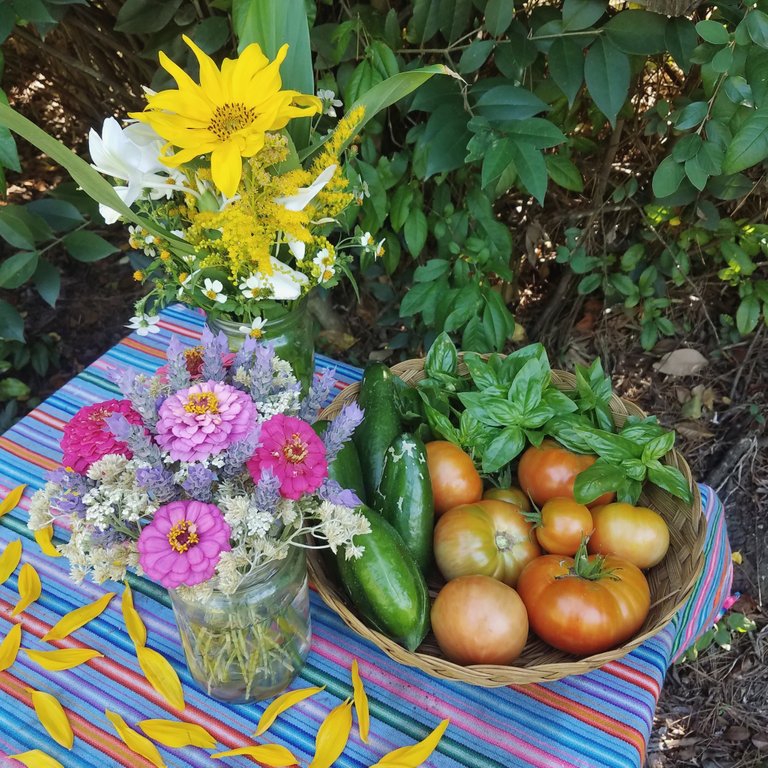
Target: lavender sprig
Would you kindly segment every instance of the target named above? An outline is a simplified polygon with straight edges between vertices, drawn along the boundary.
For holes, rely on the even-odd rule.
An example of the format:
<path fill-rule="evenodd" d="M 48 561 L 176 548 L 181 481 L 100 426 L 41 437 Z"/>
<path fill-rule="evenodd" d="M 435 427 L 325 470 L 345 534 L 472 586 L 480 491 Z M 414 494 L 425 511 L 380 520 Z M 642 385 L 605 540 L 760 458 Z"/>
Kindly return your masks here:
<path fill-rule="evenodd" d="M 251 376 L 250 393 L 255 402 L 263 402 L 271 394 L 274 375 L 274 361 L 275 355 L 273 343 L 258 344 L 255 351 Z"/>
<path fill-rule="evenodd" d="M 202 374 L 204 380 L 220 382 L 224 380 L 226 373 L 226 369 L 223 362 L 223 358 L 229 351 L 227 339 L 223 332 L 219 332 L 215 337 L 207 327 L 202 332 L 201 343 L 203 348 L 202 355 Z"/>
<path fill-rule="evenodd" d="M 107 427 L 117 439 L 126 443 L 136 458 L 153 465 L 161 465 L 163 459 L 161 449 L 151 439 L 142 425 L 129 423 L 123 413 L 114 413 L 105 420 Z"/>
<path fill-rule="evenodd" d="M 136 479 L 138 484 L 143 487 L 151 499 L 161 504 L 174 500 L 178 495 L 178 490 L 175 484 L 172 472 L 161 466 L 155 466 L 151 467 L 141 467 L 136 470 Z"/>
<path fill-rule="evenodd" d="M 280 480 L 273 473 L 270 469 L 263 469 L 253 496 L 256 507 L 261 511 L 275 516 L 277 509 L 277 505 L 280 498 Z"/>
<path fill-rule="evenodd" d="M 158 419 L 156 399 L 148 385 L 149 378 L 129 367 L 123 371 L 111 373 L 113 380 L 126 398 L 130 400 L 132 408 L 141 416 L 144 423 L 148 428 L 153 429 Z"/>
<path fill-rule="evenodd" d="M 319 378 L 314 380 L 308 394 L 301 402 L 298 417 L 310 423 L 314 423 L 317 419 L 319 412 L 328 400 L 332 390 L 336 382 L 335 369 L 327 369 Z"/>
<path fill-rule="evenodd" d="M 232 444 L 225 452 L 220 473 L 223 478 L 228 479 L 238 476 L 243 472 L 244 465 L 253 455 L 258 444 L 261 429 L 260 425 L 256 425 L 249 435 L 242 440 Z"/>
<path fill-rule="evenodd" d="M 359 506 L 363 503 L 354 491 L 350 489 L 343 489 L 338 482 L 327 477 L 318 489 L 317 492 L 320 498 L 335 505 L 351 508 L 355 508 Z"/>
<path fill-rule="evenodd" d="M 198 463 L 194 463 L 188 466 L 187 477 L 181 485 L 191 498 L 204 502 L 210 502 L 213 495 L 212 485 L 216 479 L 216 473 L 203 465 Z"/>
<path fill-rule="evenodd" d="M 168 381 L 172 390 L 177 391 L 186 388 L 190 385 L 190 377 L 185 354 L 186 347 L 180 341 L 176 335 L 172 336 L 167 350 L 168 368 Z"/>
<path fill-rule="evenodd" d="M 232 363 L 231 370 L 236 371 L 241 368 L 249 372 L 253 365 L 253 357 L 259 344 L 257 340 L 248 334 L 245 338 Z"/>
<path fill-rule="evenodd" d="M 93 484 L 85 477 L 71 470 L 60 468 L 49 474 L 48 481 L 58 486 L 59 492 L 50 498 L 50 507 L 52 513 L 84 515 L 86 510 L 82 498 L 90 490 Z"/>
<path fill-rule="evenodd" d="M 323 436 L 326 452 L 326 460 L 330 463 L 336 456 L 345 444 L 351 437 L 357 427 L 363 421 L 364 411 L 355 403 L 351 403 L 344 406 L 338 415 L 329 425 Z"/>

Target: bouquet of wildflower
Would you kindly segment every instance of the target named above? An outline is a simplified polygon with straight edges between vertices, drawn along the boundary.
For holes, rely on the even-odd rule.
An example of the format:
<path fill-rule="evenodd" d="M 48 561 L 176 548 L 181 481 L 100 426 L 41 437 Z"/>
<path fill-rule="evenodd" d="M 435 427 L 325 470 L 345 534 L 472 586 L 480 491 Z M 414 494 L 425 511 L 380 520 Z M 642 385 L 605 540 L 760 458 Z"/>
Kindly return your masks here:
<path fill-rule="evenodd" d="M 271 346 L 248 338 L 237 354 L 229 353 L 223 333 L 216 337 L 206 330 L 200 347 L 184 349 L 174 338 L 168 350 L 168 364 L 153 377 L 132 373 L 120 375 L 118 383 L 126 398 L 84 406 L 66 426 L 62 441 L 64 468 L 55 471 L 31 504 L 29 525 L 34 531 L 55 521 L 70 529 L 71 537 L 59 550 L 70 559 L 72 577 L 79 582 L 89 573 L 96 582 L 123 579 L 129 567 L 171 589 L 182 589 L 204 600 L 214 588 L 226 595 L 234 593 L 252 571 L 267 562 L 285 558 L 291 547 L 306 547 L 308 539 L 353 558 L 363 551 L 354 538 L 369 532 L 367 521 L 354 509 L 361 501 L 328 477 L 327 467 L 363 417 L 357 405 L 349 405 L 320 438 L 311 426 L 333 385 L 332 371 L 319 378 L 304 399 L 288 364 L 276 357 Z"/>

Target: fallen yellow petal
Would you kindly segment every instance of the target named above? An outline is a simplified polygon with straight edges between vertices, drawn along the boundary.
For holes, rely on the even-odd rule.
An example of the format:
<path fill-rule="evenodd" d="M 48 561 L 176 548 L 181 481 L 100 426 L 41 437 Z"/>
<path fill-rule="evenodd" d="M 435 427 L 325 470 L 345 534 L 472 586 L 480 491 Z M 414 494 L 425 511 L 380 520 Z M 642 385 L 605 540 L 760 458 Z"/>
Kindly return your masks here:
<path fill-rule="evenodd" d="M 136 648 L 142 647 L 146 644 L 147 634 L 146 628 L 140 616 L 134 606 L 132 592 L 130 587 L 126 582 L 121 601 L 122 612 L 127 631 Z"/>
<path fill-rule="evenodd" d="M 354 659 L 352 664 L 351 673 L 353 685 L 354 699 L 354 704 L 358 719 L 358 728 L 360 737 L 362 741 L 367 743 L 369 734 L 370 720 L 368 700 L 359 671 L 357 659 Z"/>
<path fill-rule="evenodd" d="M 387 754 L 378 762 L 369 768 L 417 768 L 426 761 L 435 749 L 450 721 L 449 719 L 444 719 L 425 739 L 413 745 L 397 749 Z"/>
<path fill-rule="evenodd" d="M 1 517 L 16 508 L 21 498 L 26 487 L 26 484 L 22 484 L 11 490 L 4 500 L 0 504 L 0 517 Z"/>
<path fill-rule="evenodd" d="M 4 583 L 15 570 L 20 561 L 22 550 L 22 543 L 19 538 L 8 543 L 0 559 L 0 584 Z"/>
<path fill-rule="evenodd" d="M 743 557 L 740 551 L 734 551 L 731 556 L 732 562 L 740 566 L 743 562 Z"/>
<path fill-rule="evenodd" d="M 212 758 L 217 759 L 231 756 L 246 755 L 263 764 L 272 768 L 284 768 L 298 764 L 298 760 L 286 747 L 275 744 L 264 744 L 266 745 L 248 746 L 217 753 L 211 755 Z"/>
<path fill-rule="evenodd" d="M 45 527 L 34 531 L 34 537 L 44 554 L 50 557 L 57 558 L 62 556 L 52 542 L 53 534 L 53 525 L 49 525 Z"/>
<path fill-rule="evenodd" d="M 115 593 L 109 592 L 97 600 L 87 605 L 83 606 L 68 613 L 64 616 L 43 636 L 42 640 L 46 641 L 62 639 L 67 636 L 72 632 L 80 628 L 99 615 L 105 610 Z"/>
<path fill-rule="evenodd" d="M 8 756 L 11 758 L 19 761 L 29 768 L 64 768 L 60 762 L 54 758 L 38 749 L 33 749 L 26 752 Z"/>
<path fill-rule="evenodd" d="M 323 690 L 325 686 L 321 687 L 311 687 L 288 692 L 276 698 L 265 710 L 260 719 L 254 736 L 258 736 L 265 732 L 279 715 L 301 701 Z"/>
<path fill-rule="evenodd" d="M 13 625 L 0 645 L 0 671 L 3 671 L 12 666 L 16 659 L 20 647 L 22 628 L 21 623 Z"/>
<path fill-rule="evenodd" d="M 72 749 L 74 738 L 73 731 L 66 713 L 59 701 L 51 694 L 41 691 L 31 690 L 32 702 L 39 719 L 51 737 L 62 746 L 68 749 Z"/>
<path fill-rule="evenodd" d="M 30 658 L 45 669 L 51 671 L 62 671 L 75 667 L 92 659 L 98 657 L 103 657 L 103 654 L 93 649 L 66 649 L 51 651 L 39 651 L 24 649 Z"/>
<path fill-rule="evenodd" d="M 40 578 L 34 567 L 30 563 L 25 563 L 21 569 L 18 582 L 18 589 L 20 598 L 11 613 L 12 617 L 25 610 L 29 605 L 40 597 L 42 589 Z"/>
<path fill-rule="evenodd" d="M 316 737 L 315 755 L 308 768 L 330 768 L 344 750 L 348 740 L 352 725 L 351 698 L 347 700 L 330 711 L 328 715 L 319 728 Z"/>
<path fill-rule="evenodd" d="M 177 748 L 188 746 L 196 746 L 211 749 L 217 744 L 216 739 L 204 728 L 197 724 L 159 719 L 147 719 L 137 723 L 138 727 L 150 738 L 168 747 Z"/>
<path fill-rule="evenodd" d="M 177 709 L 182 710 L 186 707 L 181 683 L 176 672 L 170 663 L 160 653 L 144 646 L 136 648 L 137 658 L 145 677 L 155 690 L 163 696 L 170 705 Z"/>
<path fill-rule="evenodd" d="M 105 709 L 105 715 L 112 724 L 120 737 L 131 750 L 144 757 L 151 762 L 158 768 L 166 768 L 163 760 L 159 752 L 153 743 L 148 739 L 129 727 L 123 718 L 118 714 Z"/>

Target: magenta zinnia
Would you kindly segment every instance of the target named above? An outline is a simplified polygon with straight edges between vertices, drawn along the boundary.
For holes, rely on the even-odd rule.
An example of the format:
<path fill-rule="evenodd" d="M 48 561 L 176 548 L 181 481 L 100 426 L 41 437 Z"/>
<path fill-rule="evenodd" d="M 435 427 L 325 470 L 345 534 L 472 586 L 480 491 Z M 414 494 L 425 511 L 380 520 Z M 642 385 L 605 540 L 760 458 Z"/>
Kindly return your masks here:
<path fill-rule="evenodd" d="M 224 450 L 234 443 L 246 437 L 253 429 L 257 413 L 255 405 L 247 394 L 229 385 L 212 381 L 205 381 L 181 390 L 165 399 L 159 409 L 159 420 L 157 424 L 157 442 L 176 461 L 194 462 L 203 460 Z"/>
<path fill-rule="evenodd" d="M 132 409 L 130 401 L 113 399 L 81 408 L 65 427 L 61 443 L 63 454 L 62 461 L 63 467 L 70 467 L 79 474 L 84 474 L 92 464 L 109 454 L 117 454 L 132 458 L 132 453 L 126 444 L 116 438 L 104 421 L 115 413 L 122 413 L 130 424 L 142 424 L 141 416 Z"/>
<path fill-rule="evenodd" d="M 167 588 L 176 588 L 183 585 L 190 586 L 206 581 L 213 576 L 221 553 L 230 550 L 230 528 L 217 506 L 193 500 L 179 500 L 159 507 L 151 523 L 142 530 L 137 543 L 140 565 L 147 575 Z"/>
<path fill-rule="evenodd" d="M 263 423 L 260 435 L 260 444 L 255 453 L 248 463 L 248 468 L 254 480 L 258 482 L 264 469 L 270 469 L 280 482 L 280 493 L 283 497 L 296 500 L 306 493 L 312 493 L 317 489 L 328 474 L 325 448 L 323 443 L 308 423 L 300 419 L 279 414 Z"/>

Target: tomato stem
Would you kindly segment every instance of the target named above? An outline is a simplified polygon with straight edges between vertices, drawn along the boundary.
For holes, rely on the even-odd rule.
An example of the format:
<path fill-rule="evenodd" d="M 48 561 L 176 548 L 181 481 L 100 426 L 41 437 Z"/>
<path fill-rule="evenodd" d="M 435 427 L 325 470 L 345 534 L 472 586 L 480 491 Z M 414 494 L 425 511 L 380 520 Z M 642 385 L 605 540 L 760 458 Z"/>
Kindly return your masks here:
<path fill-rule="evenodd" d="M 594 555 L 590 558 L 587 551 L 587 544 L 590 536 L 583 536 L 578 549 L 574 557 L 574 564 L 570 570 L 570 574 L 587 580 L 594 581 L 606 578 L 616 579 L 620 578 L 615 573 L 617 569 L 613 568 L 612 569 L 606 568 L 605 564 L 606 556 L 601 554 Z"/>

